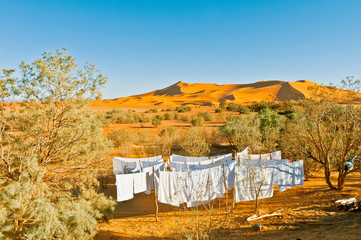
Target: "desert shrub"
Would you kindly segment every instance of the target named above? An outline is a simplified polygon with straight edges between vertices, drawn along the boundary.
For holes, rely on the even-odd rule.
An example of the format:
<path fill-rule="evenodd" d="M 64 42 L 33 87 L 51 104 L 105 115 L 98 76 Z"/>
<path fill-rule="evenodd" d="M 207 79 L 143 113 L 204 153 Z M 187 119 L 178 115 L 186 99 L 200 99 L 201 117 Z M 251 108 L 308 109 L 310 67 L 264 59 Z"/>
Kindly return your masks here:
<path fill-rule="evenodd" d="M 176 109 L 171 108 L 167 108 L 165 111 L 169 112 L 170 111 L 176 111 Z"/>
<path fill-rule="evenodd" d="M 198 115 L 199 116 L 203 117 L 204 121 L 211 121 L 215 118 L 214 117 L 210 112 L 199 112 Z"/>
<path fill-rule="evenodd" d="M 106 112 L 106 119 L 107 119 L 112 123 L 124 124 L 129 123 L 137 123 L 150 122 L 151 119 L 147 116 L 144 114 L 137 114 L 130 110 L 125 111 L 121 110 L 112 110 Z"/>
<path fill-rule="evenodd" d="M 149 109 L 144 112 L 146 113 L 157 113 L 158 111 L 158 109 L 154 108 L 150 109 Z"/>
<path fill-rule="evenodd" d="M 222 113 L 223 111 L 223 109 L 221 108 L 216 108 L 215 111 L 215 113 Z"/>
<path fill-rule="evenodd" d="M 210 144 L 208 144 L 205 138 L 197 129 L 192 127 L 187 131 L 184 134 L 185 136 L 180 145 L 182 150 L 183 154 L 189 156 L 205 156 L 209 154 L 210 150 Z"/>
<path fill-rule="evenodd" d="M 156 127 L 161 125 L 162 124 L 162 120 L 158 118 L 153 118 L 152 120 L 152 124 Z"/>
<path fill-rule="evenodd" d="M 249 114 L 251 111 L 249 107 L 245 106 L 240 106 L 238 110 L 239 113 L 242 114 Z"/>
<path fill-rule="evenodd" d="M 113 130 L 108 136 L 108 137 L 113 143 L 115 147 L 119 149 L 120 154 L 124 157 L 129 157 L 132 151 L 132 147 L 134 139 L 133 134 L 132 134 L 124 129 L 120 130 L 117 130 L 119 131 Z"/>
<path fill-rule="evenodd" d="M 204 121 L 205 121 L 203 117 L 201 116 L 193 116 L 192 120 L 191 121 L 193 127 L 202 126 L 203 126 Z"/>
<path fill-rule="evenodd" d="M 187 106 L 178 106 L 180 107 L 176 107 L 175 110 L 180 113 L 183 113 L 191 111 L 191 107 Z"/>
<path fill-rule="evenodd" d="M 222 109 L 226 109 L 227 107 L 227 103 L 226 102 L 222 102 L 219 104 L 219 108 Z"/>
<path fill-rule="evenodd" d="M 190 122 L 192 120 L 192 116 L 188 115 L 181 115 L 181 120 L 186 122 Z"/>
<path fill-rule="evenodd" d="M 83 67 L 78 67 L 73 57 L 66 54 L 65 49 L 56 53 L 46 52 L 41 57 L 30 64 L 23 63 L 19 66 L 21 73 L 17 79 L 8 79 L 0 74 L 0 99 L 11 96 L 20 98 L 25 101 L 17 108 L 13 108 L 9 105 L 0 109 L 0 177 L 0 231 L 1 239 L 92 239 L 97 231 L 97 220 L 108 220 L 116 203 L 109 197 L 97 192 L 98 183 L 97 179 L 98 173 L 104 166 L 107 154 L 112 144 L 102 134 L 102 129 L 95 113 L 87 107 L 88 100 L 100 98 L 100 88 L 105 84 L 106 80 L 92 65 L 88 64 Z M 12 129 L 17 129 L 17 134 L 13 134 Z"/>
<path fill-rule="evenodd" d="M 164 119 L 167 120 L 172 120 L 177 119 L 179 118 L 179 114 L 176 112 L 168 112 L 164 114 Z"/>
<path fill-rule="evenodd" d="M 241 106 L 240 104 L 231 103 L 230 102 L 226 108 L 229 112 L 230 111 L 238 112 Z"/>

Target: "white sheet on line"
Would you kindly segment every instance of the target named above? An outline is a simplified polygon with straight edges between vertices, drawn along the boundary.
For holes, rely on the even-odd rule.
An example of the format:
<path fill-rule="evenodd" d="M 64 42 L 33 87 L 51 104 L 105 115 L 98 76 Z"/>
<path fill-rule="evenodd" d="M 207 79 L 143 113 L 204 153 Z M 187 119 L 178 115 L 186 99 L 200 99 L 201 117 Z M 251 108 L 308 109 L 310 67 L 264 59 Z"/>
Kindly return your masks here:
<path fill-rule="evenodd" d="M 248 151 L 248 147 L 246 147 L 243 151 L 236 154 L 236 159 L 239 160 L 245 159 L 249 159 Z"/>
<path fill-rule="evenodd" d="M 160 154 L 159 156 L 144 158 L 128 158 L 114 157 L 113 160 L 113 169 L 114 175 L 124 173 L 124 167 L 127 166 L 127 169 L 131 170 L 134 169 L 138 168 L 140 165 L 140 161 L 144 164 L 143 162 L 159 162 L 163 161 L 162 157 Z"/>
<path fill-rule="evenodd" d="M 236 167 L 235 171 L 236 175 L 235 180 L 236 178 L 235 185 L 235 202 L 244 201 L 252 201 L 256 199 L 258 194 L 258 199 L 269 198 L 273 196 L 273 187 L 274 181 L 273 168 L 265 168 L 252 166 L 250 167 Z"/>
<path fill-rule="evenodd" d="M 119 175 L 121 174 L 117 175 L 116 176 L 116 181 L 117 197 L 117 201 L 119 202 L 128 200 L 133 198 L 134 196 L 133 186 L 134 184 L 134 179 L 133 174 L 127 174 Z"/>
<path fill-rule="evenodd" d="M 276 166 L 281 164 L 288 163 L 288 159 L 272 160 L 262 160 L 256 159 L 258 160 L 240 160 L 240 166 L 272 166 Z"/>
<path fill-rule="evenodd" d="M 147 176 L 149 176 L 150 175 L 145 172 L 139 172 L 141 173 L 136 173 L 132 174 L 134 179 L 134 194 L 135 194 L 147 191 Z"/>
<path fill-rule="evenodd" d="M 273 152 L 271 154 L 271 159 L 274 160 L 282 159 L 281 153 L 280 149 L 279 151 Z"/>
<path fill-rule="evenodd" d="M 224 180 L 222 168 L 219 165 L 218 167 L 208 168 L 209 169 L 196 170 L 188 172 L 187 179 L 188 196 L 187 207 L 193 207 L 199 205 L 205 204 L 205 203 L 209 202 L 218 197 L 223 197 L 225 190 L 224 184 Z"/>
<path fill-rule="evenodd" d="M 158 200 L 159 202 L 179 207 L 180 204 L 187 202 L 188 195 L 186 185 L 187 172 L 169 172 L 161 171 L 160 173 L 159 182 L 159 186 L 157 192 L 158 196 Z"/>
<path fill-rule="evenodd" d="M 303 160 L 299 160 L 294 162 L 281 164 L 274 167 L 275 177 L 275 185 L 278 185 L 279 191 L 280 192 L 282 192 L 286 190 L 295 186 L 303 186 L 304 184 L 304 177 Z"/>

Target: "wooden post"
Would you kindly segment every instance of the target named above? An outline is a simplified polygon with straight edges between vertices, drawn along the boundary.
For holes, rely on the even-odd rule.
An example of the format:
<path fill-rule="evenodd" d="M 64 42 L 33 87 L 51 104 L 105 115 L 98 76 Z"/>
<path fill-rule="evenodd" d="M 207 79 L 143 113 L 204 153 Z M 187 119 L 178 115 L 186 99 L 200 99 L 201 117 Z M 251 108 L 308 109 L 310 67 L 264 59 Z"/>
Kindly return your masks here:
<path fill-rule="evenodd" d="M 127 166 L 125 164 L 124 170 L 124 174 L 127 174 Z"/>
<path fill-rule="evenodd" d="M 140 167 L 140 171 L 143 172 L 142 163 L 140 159 L 139 161 Z"/>
<path fill-rule="evenodd" d="M 224 181 L 225 190 L 226 200 L 226 208 L 228 212 L 228 201 L 227 186 L 226 178 L 225 169 L 225 165 L 223 161 L 223 167 Z"/>
<path fill-rule="evenodd" d="M 158 207 L 157 198 L 156 187 L 155 174 L 155 170 L 153 165 L 153 180 L 154 188 L 155 204 L 156 208 L 155 217 L 156 221 L 158 221 Z"/>
<path fill-rule="evenodd" d="M 233 183 L 234 185 L 233 197 L 232 206 L 232 212 L 234 212 L 235 204 L 235 198 L 236 184 L 236 170 L 235 170 Z"/>
<path fill-rule="evenodd" d="M 167 171 L 170 171 L 170 168 L 168 160 L 167 163 Z"/>

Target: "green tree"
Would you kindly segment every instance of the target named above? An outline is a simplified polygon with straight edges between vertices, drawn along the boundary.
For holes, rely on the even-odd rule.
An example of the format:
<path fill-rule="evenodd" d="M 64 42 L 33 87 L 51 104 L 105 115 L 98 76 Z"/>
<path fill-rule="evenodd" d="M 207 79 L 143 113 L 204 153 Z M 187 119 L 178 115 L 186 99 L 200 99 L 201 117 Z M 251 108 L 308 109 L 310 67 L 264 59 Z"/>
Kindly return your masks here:
<path fill-rule="evenodd" d="M 15 106 L 7 104 L 0 109 L 0 139 L 0 238 L 21 239 L 90 239 L 97 233 L 97 220 L 102 219 L 107 220 L 114 209 L 115 202 L 97 191 L 98 182 L 96 178 L 100 167 L 111 145 L 102 135 L 101 123 L 93 112 L 87 108 L 87 100 L 100 97 L 100 88 L 107 82 L 102 74 L 97 72 L 94 66 L 87 63 L 83 68 L 78 68 L 73 57 L 66 54 L 66 49 L 55 53 L 45 52 L 42 57 L 30 64 L 22 63 L 20 67 L 22 78 L 13 80 L 6 76 L 1 80 L 0 91 L 1 97 L 10 98 L 17 94 L 25 101 Z M 7 83 L 12 83 L 12 88 L 8 88 Z"/>
<path fill-rule="evenodd" d="M 203 134 L 200 133 L 197 129 L 192 127 L 185 133 L 185 137 L 181 143 L 181 147 L 184 154 L 188 156 L 205 156 L 209 154 L 210 150 L 210 145 L 207 141 Z"/>
<path fill-rule="evenodd" d="M 296 118 L 289 121 L 284 132 L 283 145 L 291 145 L 300 152 L 308 156 L 308 158 L 323 166 L 324 173 L 326 182 L 330 189 L 335 189 L 339 190 L 343 189 L 347 175 L 352 172 L 360 168 L 361 140 L 361 109 L 354 106 L 355 101 L 358 101 L 358 95 L 361 88 L 361 84 L 359 80 L 355 80 L 351 77 L 347 77 L 343 82 L 342 90 L 338 90 L 334 88 L 327 88 L 328 92 L 323 92 L 323 89 L 316 89 L 317 96 L 322 99 L 311 99 L 303 102 L 301 107 L 297 110 Z M 354 169 L 346 171 L 345 164 L 349 160 L 354 161 Z M 337 184 L 331 181 L 331 172 L 338 172 Z"/>
<path fill-rule="evenodd" d="M 244 148 L 249 147 L 253 148 L 261 143 L 260 123 L 259 119 L 249 115 L 241 115 L 235 119 L 228 122 L 220 128 L 218 132 L 220 136 L 226 140 L 234 150 L 238 151 L 242 151 Z"/>

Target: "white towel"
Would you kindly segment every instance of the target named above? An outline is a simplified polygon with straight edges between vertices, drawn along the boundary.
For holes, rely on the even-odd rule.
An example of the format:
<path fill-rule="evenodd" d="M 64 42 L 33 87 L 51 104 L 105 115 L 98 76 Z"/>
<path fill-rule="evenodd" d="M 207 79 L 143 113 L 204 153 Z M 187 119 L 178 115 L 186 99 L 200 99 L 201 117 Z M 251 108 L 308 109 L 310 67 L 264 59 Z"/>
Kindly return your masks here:
<path fill-rule="evenodd" d="M 274 182 L 273 173 L 273 168 L 249 167 L 236 167 L 235 171 L 236 175 L 235 190 L 235 202 L 244 201 L 252 201 L 256 199 L 258 194 L 258 199 L 269 198 L 273 196 L 273 186 Z"/>
<path fill-rule="evenodd" d="M 180 204 L 187 202 L 187 189 L 185 184 L 186 184 L 187 173 L 185 172 L 166 172 L 162 171 L 160 172 L 159 181 L 159 185 L 157 193 L 158 195 L 158 200 L 159 202 L 179 207 Z"/>
<path fill-rule="evenodd" d="M 146 172 L 142 172 L 140 173 L 136 173 L 132 174 L 134 179 L 134 194 L 141 193 L 141 192 L 145 192 L 147 189 L 147 174 Z"/>
<path fill-rule="evenodd" d="M 263 160 L 255 159 L 253 160 L 241 160 L 240 162 L 240 166 L 259 166 L 257 167 L 266 166 L 276 166 L 281 164 L 288 163 L 288 159 L 272 160 Z"/>
<path fill-rule="evenodd" d="M 128 200 L 133 198 L 134 197 L 133 192 L 133 187 L 134 181 L 133 174 L 126 174 L 124 175 L 116 175 L 116 179 L 117 197 L 117 201 L 119 202 Z"/>
<path fill-rule="evenodd" d="M 275 151 L 277 152 L 272 152 L 271 155 L 271 159 L 274 160 L 282 159 L 281 152 L 282 151 Z"/>
<path fill-rule="evenodd" d="M 237 153 L 237 159 L 240 160 L 245 159 L 249 159 L 248 152 L 248 147 L 246 148 L 241 152 Z"/>
<path fill-rule="evenodd" d="M 279 191 L 280 192 L 282 192 L 286 190 L 295 186 L 303 186 L 304 182 L 304 177 L 303 160 L 299 160 L 294 162 L 281 164 L 276 166 L 274 171 L 275 173 L 275 184 L 278 185 Z"/>

